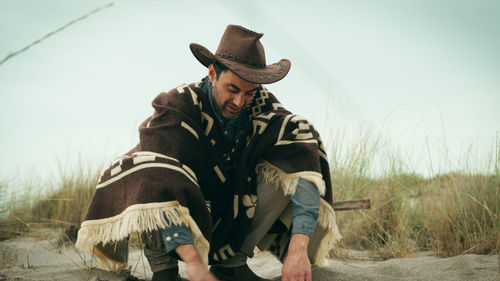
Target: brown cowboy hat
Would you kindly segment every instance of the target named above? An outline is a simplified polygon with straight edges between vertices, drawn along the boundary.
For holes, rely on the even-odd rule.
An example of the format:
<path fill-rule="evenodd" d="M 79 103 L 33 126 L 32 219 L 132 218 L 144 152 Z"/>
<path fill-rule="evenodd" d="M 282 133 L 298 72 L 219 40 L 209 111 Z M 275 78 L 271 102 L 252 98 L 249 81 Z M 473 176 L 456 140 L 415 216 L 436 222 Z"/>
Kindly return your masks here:
<path fill-rule="evenodd" d="M 217 61 L 243 79 L 252 83 L 261 84 L 267 84 L 275 82 L 285 77 L 291 67 L 291 62 L 287 59 L 283 59 L 276 63 L 270 65 L 266 65 L 265 54 L 263 46 L 259 40 L 264 35 L 236 25 L 228 25 L 221 39 L 215 55 L 210 52 L 207 48 L 195 43 L 190 43 L 190 48 L 197 60 L 207 67 Z"/>

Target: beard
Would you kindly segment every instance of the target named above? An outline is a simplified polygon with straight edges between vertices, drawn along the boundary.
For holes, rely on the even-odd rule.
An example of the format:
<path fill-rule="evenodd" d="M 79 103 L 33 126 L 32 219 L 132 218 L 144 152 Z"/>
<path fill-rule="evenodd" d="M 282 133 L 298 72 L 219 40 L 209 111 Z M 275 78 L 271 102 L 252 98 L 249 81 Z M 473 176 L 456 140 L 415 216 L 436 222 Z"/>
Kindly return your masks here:
<path fill-rule="evenodd" d="M 217 114 L 227 120 L 231 120 L 236 118 L 241 112 L 242 108 L 240 108 L 230 101 L 227 101 L 220 105 L 217 98 L 222 96 L 217 90 L 216 86 L 217 80 L 212 83 L 212 84 L 212 100 Z M 239 109 L 236 113 L 235 111 L 229 109 Z"/>

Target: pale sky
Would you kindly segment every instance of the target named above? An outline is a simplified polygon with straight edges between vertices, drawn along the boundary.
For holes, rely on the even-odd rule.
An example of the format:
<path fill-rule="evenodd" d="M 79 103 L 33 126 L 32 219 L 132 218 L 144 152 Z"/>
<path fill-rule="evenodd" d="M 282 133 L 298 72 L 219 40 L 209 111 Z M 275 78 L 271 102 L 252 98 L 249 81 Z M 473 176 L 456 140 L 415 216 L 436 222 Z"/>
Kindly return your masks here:
<path fill-rule="evenodd" d="M 373 126 L 372 135 L 384 138 L 384 149 L 405 155 L 412 171 L 427 174 L 463 167 L 461 159 L 469 150 L 479 155 L 479 167 L 485 153 L 492 148 L 500 130 L 500 1 L 442 1 L 438 0 L 410 1 L 263 1 L 140 1 L 0 0 L 0 60 L 72 20 L 109 3 L 115 4 L 74 24 L 0 65 L 0 153 L 0 179 L 6 180 L 21 175 L 54 173 L 57 166 L 76 167 L 78 158 L 99 168 L 135 145 L 138 139 L 137 126 L 152 113 L 151 101 L 159 93 L 185 83 L 198 81 L 208 72 L 193 56 L 188 47 L 191 42 L 200 43 L 214 52 L 227 24 L 238 24 L 265 34 L 262 39 L 269 64 L 286 57 L 292 61 L 291 71 L 282 81 L 267 86 L 289 110 L 310 120 L 320 132 L 329 147 L 339 144 L 332 135 L 345 134 L 348 143 L 356 132 Z"/>

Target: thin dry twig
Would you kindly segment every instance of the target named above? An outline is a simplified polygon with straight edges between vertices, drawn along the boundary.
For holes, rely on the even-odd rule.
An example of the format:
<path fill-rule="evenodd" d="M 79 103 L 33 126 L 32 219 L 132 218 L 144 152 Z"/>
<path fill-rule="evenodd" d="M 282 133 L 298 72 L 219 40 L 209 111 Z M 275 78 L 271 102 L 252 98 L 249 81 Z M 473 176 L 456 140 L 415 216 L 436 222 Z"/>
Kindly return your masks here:
<path fill-rule="evenodd" d="M 21 49 L 17 51 L 9 53 L 4 59 L 0 61 L 0 66 L 8 60 L 17 55 L 26 51 L 35 45 L 40 43 L 44 40 L 53 35 L 59 32 L 60 32 L 71 25 L 88 17 L 89 16 L 114 5 L 114 3 L 109 3 L 109 4 L 93 10 L 88 13 L 69 22 L 57 29 L 51 32 L 47 33 L 47 34 L 28 45 Z"/>

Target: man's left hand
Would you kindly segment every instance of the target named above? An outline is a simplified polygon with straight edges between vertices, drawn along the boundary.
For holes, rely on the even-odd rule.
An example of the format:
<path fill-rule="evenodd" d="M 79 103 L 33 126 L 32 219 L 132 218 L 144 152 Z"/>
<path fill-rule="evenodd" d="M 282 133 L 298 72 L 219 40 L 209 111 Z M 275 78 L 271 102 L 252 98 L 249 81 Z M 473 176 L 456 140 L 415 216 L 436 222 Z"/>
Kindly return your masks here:
<path fill-rule="evenodd" d="M 311 266 L 307 253 L 307 247 L 310 239 L 308 235 L 302 234 L 293 234 L 290 242 L 288 250 L 288 254 L 283 265 L 282 272 L 282 281 L 312 281 Z"/>

